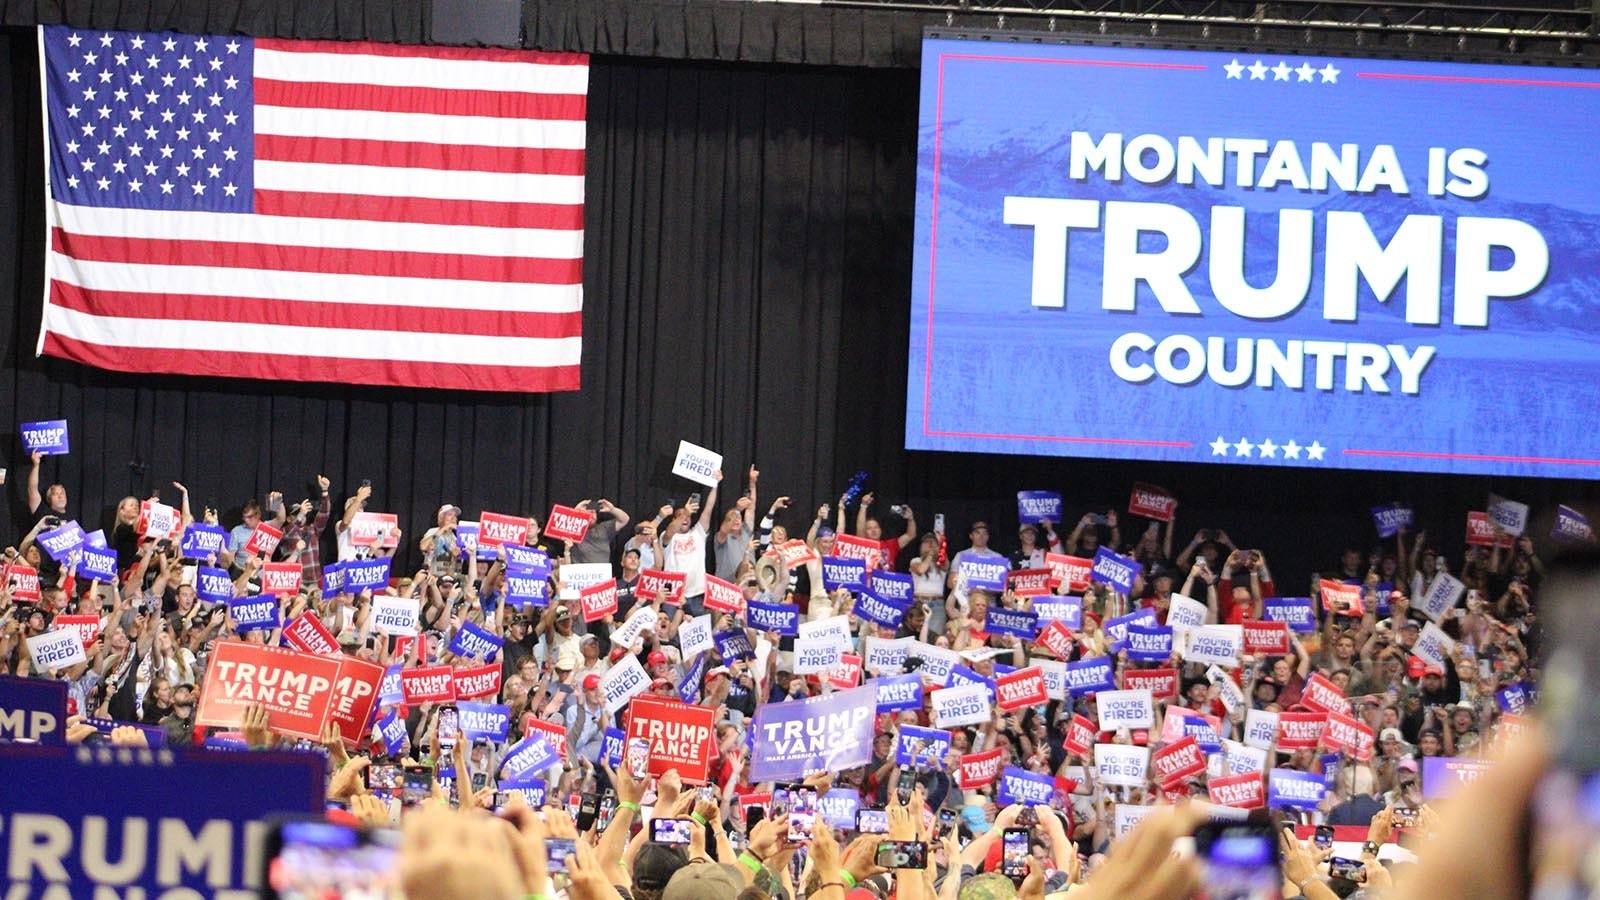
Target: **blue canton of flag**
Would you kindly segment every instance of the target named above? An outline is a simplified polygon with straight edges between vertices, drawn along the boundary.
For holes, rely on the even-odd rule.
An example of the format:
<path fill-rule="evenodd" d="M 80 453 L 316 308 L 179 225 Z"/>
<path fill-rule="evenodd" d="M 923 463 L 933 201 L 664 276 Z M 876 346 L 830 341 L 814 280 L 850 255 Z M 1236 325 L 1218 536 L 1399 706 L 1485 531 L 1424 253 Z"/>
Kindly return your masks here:
<path fill-rule="evenodd" d="M 253 41 L 248 38 L 206 38 L 165 33 L 91 32 L 52 25 L 41 30 L 48 89 L 51 194 L 59 201 L 82 206 L 250 213 L 253 205 Z"/>

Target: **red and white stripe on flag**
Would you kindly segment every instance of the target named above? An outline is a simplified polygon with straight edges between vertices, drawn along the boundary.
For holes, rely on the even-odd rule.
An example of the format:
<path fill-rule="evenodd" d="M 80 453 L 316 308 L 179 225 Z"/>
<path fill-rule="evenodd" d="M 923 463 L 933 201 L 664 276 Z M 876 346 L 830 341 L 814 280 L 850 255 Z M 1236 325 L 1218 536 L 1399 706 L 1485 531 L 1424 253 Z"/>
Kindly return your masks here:
<path fill-rule="evenodd" d="M 49 248 L 41 352 L 112 370 L 494 391 L 555 392 L 579 387 L 587 56 L 577 54 L 78 30 L 49 25 L 40 31 L 47 118 Z"/>

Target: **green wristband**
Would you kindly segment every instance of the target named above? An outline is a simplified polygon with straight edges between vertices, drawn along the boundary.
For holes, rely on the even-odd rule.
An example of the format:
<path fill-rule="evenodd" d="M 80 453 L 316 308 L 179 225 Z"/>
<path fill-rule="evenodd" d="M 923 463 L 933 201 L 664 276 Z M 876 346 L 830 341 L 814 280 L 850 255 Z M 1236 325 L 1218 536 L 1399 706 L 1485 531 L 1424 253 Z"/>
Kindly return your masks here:
<path fill-rule="evenodd" d="M 627 808 L 637 813 L 641 812 L 640 804 L 630 801 L 622 801 L 617 805 L 621 808 Z"/>
<path fill-rule="evenodd" d="M 857 880 L 849 871 L 842 871 L 841 874 L 843 880 L 848 885 L 850 889 L 854 889 L 857 885 Z"/>
<path fill-rule="evenodd" d="M 737 857 L 737 862 L 745 867 L 754 875 L 759 875 L 762 869 L 763 863 L 747 850 Z"/>
<path fill-rule="evenodd" d="M 708 826 L 707 820 L 697 812 L 691 813 L 691 818 L 703 827 Z"/>

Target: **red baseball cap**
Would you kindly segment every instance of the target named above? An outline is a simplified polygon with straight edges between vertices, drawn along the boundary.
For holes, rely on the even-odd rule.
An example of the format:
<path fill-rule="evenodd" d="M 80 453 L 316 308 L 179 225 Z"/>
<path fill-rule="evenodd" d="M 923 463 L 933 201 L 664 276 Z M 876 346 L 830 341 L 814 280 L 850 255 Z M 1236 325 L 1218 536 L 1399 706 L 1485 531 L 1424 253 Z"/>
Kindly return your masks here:
<path fill-rule="evenodd" d="M 582 685 L 584 689 L 589 690 L 597 689 L 600 684 L 600 676 L 596 674 L 588 674 L 583 680 Z"/>
<path fill-rule="evenodd" d="M 647 659 L 649 665 L 664 664 L 670 661 L 664 652 L 658 650 L 650 653 Z"/>
<path fill-rule="evenodd" d="M 655 678 L 651 684 L 651 689 L 658 689 L 662 687 L 672 687 L 672 682 L 665 678 Z"/>

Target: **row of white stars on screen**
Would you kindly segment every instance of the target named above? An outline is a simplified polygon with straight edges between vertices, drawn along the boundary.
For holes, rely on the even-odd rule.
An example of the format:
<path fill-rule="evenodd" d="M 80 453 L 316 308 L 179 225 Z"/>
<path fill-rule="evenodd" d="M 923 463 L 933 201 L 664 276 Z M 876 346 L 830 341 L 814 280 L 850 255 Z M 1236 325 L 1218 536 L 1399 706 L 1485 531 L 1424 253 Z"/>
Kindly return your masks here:
<path fill-rule="evenodd" d="M 101 47 L 108 48 L 112 46 L 114 40 L 108 32 L 100 36 L 98 40 Z M 202 38 L 193 42 L 196 52 L 205 53 L 209 45 L 208 41 Z M 171 37 L 167 37 L 162 43 L 163 48 L 169 52 L 176 49 L 178 41 Z M 74 33 L 67 38 L 68 45 L 75 48 L 82 43 L 83 39 L 80 34 Z M 130 42 L 131 46 L 137 50 L 143 48 L 145 41 L 143 36 L 135 35 Z M 236 54 L 240 46 L 239 42 L 230 40 L 225 46 L 228 54 Z"/>
<path fill-rule="evenodd" d="M 101 191 L 109 190 L 112 186 L 112 180 L 103 176 L 90 181 Z M 128 191 L 140 194 L 145 183 L 136 178 L 127 182 Z M 203 196 L 207 187 L 203 182 L 195 181 L 189 185 L 194 196 Z M 171 195 L 177 186 L 169 180 L 158 185 L 163 195 Z M 234 197 L 239 188 L 231 182 L 222 187 L 226 196 Z M 81 182 L 75 174 L 65 179 L 69 188 L 76 189 Z M 187 166 L 179 166 L 179 175 L 187 175 Z M 147 171 L 155 167 L 147 166 Z M 215 172 L 212 177 L 218 177 Z"/>
<path fill-rule="evenodd" d="M 1209 444 L 1213 456 L 1228 456 L 1231 447 L 1233 457 L 1251 457 L 1254 451 L 1259 451 L 1259 458 L 1276 459 L 1278 451 L 1282 450 L 1284 459 L 1300 459 L 1303 450 L 1308 460 L 1321 462 L 1327 449 L 1315 440 L 1309 445 L 1300 445 L 1292 439 L 1283 444 L 1276 444 L 1269 438 L 1257 443 L 1252 443 L 1246 437 L 1231 443 L 1219 434 L 1216 440 Z"/>
<path fill-rule="evenodd" d="M 1297 75 L 1297 82 L 1310 83 L 1315 75 L 1321 75 L 1321 83 L 1337 83 L 1337 77 L 1343 73 L 1330 62 L 1321 68 L 1315 68 L 1304 62 L 1298 67 L 1292 67 L 1280 59 L 1276 66 L 1268 66 L 1257 58 L 1252 65 L 1246 66 L 1235 57 L 1230 63 L 1223 66 L 1228 79 L 1243 80 L 1243 73 L 1248 72 L 1251 80 L 1267 80 L 1266 76 L 1270 72 L 1274 81 L 1289 82 L 1291 73 Z"/>

